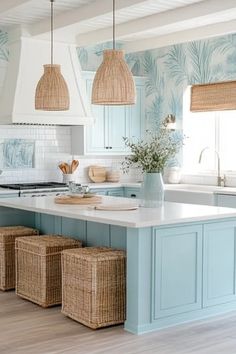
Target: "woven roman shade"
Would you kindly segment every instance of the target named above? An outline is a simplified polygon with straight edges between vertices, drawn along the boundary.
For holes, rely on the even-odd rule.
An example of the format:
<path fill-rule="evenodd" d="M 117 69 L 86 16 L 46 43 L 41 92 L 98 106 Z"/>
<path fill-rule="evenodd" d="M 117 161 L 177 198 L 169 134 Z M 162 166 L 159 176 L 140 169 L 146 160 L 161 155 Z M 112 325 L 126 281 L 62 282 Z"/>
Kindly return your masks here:
<path fill-rule="evenodd" d="M 198 85 L 193 85 L 191 88 L 191 100 L 190 111 L 195 112 L 217 111 L 228 110 L 236 110 L 236 81 L 229 81 L 227 82 L 222 82 L 206 84 Z"/>
<path fill-rule="evenodd" d="M 104 56 L 103 61 L 96 73 L 93 84 L 92 91 L 92 104 L 103 105 L 130 105 L 135 104 L 136 96 L 136 92 L 134 80 L 131 72 L 128 66 L 124 60 L 124 54 L 122 50 L 117 50 L 113 49 L 111 50 L 105 50 L 103 54 Z"/>

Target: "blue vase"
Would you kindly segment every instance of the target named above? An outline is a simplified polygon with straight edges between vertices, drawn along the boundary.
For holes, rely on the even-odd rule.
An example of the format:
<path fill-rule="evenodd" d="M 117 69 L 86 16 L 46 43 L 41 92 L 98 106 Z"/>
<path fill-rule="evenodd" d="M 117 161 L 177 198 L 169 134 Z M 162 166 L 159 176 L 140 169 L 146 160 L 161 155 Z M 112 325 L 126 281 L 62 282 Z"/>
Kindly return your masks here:
<path fill-rule="evenodd" d="M 143 182 L 141 188 L 141 206 L 146 207 L 154 208 L 162 206 L 162 205 L 164 201 L 164 186 L 163 182 L 162 175 L 161 173 L 157 173 L 153 172 L 155 173 L 145 173 L 144 175 Z"/>

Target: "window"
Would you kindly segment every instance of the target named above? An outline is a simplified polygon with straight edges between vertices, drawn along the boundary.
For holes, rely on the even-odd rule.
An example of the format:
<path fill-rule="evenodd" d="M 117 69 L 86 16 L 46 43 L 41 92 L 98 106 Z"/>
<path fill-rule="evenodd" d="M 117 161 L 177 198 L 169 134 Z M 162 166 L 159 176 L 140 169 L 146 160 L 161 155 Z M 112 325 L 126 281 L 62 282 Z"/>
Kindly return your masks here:
<path fill-rule="evenodd" d="M 185 144 L 183 150 L 183 166 L 185 173 L 194 173 L 207 172 L 211 173 L 217 169 L 217 160 L 215 150 L 219 152 L 221 164 L 221 170 L 228 171 L 234 171 L 236 174 L 236 111 L 233 110 L 216 112 L 207 112 L 191 113 L 189 110 L 190 90 L 188 89 L 184 96 L 184 109 L 183 130 L 186 137 Z M 200 152 L 206 147 L 210 147 L 203 153 L 201 164 L 199 164 L 199 160 Z"/>

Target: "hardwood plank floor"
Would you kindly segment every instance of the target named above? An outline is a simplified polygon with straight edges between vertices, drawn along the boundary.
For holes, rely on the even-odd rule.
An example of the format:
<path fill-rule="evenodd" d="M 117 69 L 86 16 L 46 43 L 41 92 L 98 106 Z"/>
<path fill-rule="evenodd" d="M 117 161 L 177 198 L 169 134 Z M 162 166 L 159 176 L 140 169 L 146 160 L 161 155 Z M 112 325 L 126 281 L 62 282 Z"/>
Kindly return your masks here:
<path fill-rule="evenodd" d="M 56 307 L 49 309 L 43 309 L 35 305 L 16 296 L 14 292 L 0 292 L 0 354 L 64 354 L 68 353 L 75 354 L 157 354 L 236 354 L 236 313 L 231 313 L 226 316 L 221 316 L 215 317 L 210 320 L 198 321 L 183 325 L 177 326 L 153 333 L 140 336 L 136 336 L 124 331 L 122 326 L 117 326 L 93 331 L 73 321 L 61 314 L 60 307 Z"/>

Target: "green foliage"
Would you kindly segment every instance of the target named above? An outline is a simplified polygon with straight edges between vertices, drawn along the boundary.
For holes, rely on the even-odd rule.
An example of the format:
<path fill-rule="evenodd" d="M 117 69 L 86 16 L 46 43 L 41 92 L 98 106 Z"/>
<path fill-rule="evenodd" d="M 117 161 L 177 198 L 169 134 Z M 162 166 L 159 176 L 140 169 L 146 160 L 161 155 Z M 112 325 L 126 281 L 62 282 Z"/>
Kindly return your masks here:
<path fill-rule="evenodd" d="M 183 143 L 183 137 L 179 135 L 168 129 L 166 123 L 162 122 L 159 126 L 159 130 L 155 133 L 148 131 L 145 140 L 141 140 L 134 144 L 128 137 L 124 138 L 125 144 L 131 151 L 131 155 L 125 157 L 125 159 L 122 164 L 123 171 L 127 173 L 130 167 L 134 166 L 138 168 L 141 168 L 142 172 L 162 172 L 169 159 L 174 157 L 181 147 Z"/>

